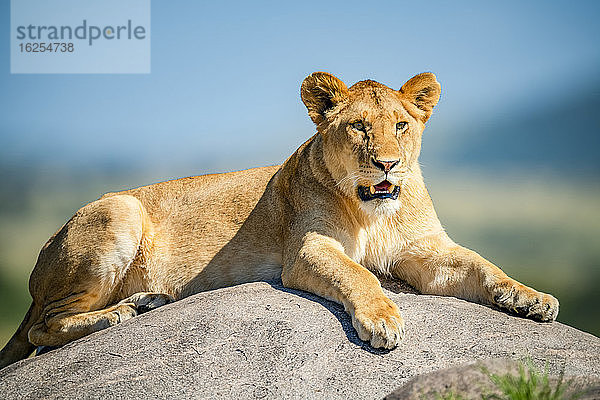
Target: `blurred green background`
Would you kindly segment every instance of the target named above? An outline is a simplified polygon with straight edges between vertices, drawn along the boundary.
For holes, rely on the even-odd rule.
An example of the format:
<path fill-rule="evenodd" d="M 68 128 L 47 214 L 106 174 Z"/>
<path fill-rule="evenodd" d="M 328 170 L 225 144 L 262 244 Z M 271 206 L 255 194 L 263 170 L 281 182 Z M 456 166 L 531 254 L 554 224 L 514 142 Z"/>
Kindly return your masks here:
<path fill-rule="evenodd" d="M 421 160 L 426 181 L 441 220 L 454 241 L 476 250 L 522 282 L 556 296 L 562 304 L 558 320 L 600 336 L 599 290 L 600 278 L 600 98 L 600 28 L 596 21 L 600 2 L 441 2 L 333 2 L 272 3 L 267 2 L 206 4 L 177 1 L 152 3 L 152 73 L 147 75 L 10 75 L 8 49 L 9 24 L 0 24 L 0 172 L 0 342 L 5 343 L 20 322 L 30 302 L 26 282 L 42 245 L 78 208 L 106 193 L 178 177 L 280 163 L 315 131 L 298 96 L 301 79 L 315 70 L 331 71 L 349 84 L 368 77 L 397 88 L 413 75 L 426 70 L 435 72 L 442 85 L 442 98 L 425 132 Z M 2 2 L 0 9 L 4 22 L 9 20 L 9 2 Z"/>

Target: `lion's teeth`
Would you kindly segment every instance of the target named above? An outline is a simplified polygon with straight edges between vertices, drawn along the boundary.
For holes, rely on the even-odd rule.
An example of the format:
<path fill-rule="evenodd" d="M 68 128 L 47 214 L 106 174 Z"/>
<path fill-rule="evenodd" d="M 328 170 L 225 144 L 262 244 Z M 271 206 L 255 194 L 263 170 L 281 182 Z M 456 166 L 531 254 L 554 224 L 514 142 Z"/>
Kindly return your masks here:
<path fill-rule="evenodd" d="M 388 190 L 389 190 L 390 194 L 391 193 L 395 190 L 395 185 L 391 185 Z"/>
<path fill-rule="evenodd" d="M 371 195 L 374 195 L 376 191 L 374 186 L 370 186 L 369 188 Z"/>

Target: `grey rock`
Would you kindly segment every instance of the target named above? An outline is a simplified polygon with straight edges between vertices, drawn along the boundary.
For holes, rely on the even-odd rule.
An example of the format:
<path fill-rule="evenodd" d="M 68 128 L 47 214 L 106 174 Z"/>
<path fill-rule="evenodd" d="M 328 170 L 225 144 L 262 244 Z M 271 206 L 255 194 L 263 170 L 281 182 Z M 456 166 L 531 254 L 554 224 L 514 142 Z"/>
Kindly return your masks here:
<path fill-rule="evenodd" d="M 43 355 L 18 362 L 0 371 L 0 397 L 7 399 L 62 398 L 74 399 L 169 398 L 275 398 L 374 399 L 383 397 L 416 376 L 480 359 L 529 357 L 542 367 L 547 361 L 551 373 L 556 374 L 562 369 L 570 376 L 600 377 L 600 338 L 559 323 L 540 323 L 508 315 L 497 310 L 453 298 L 386 292 L 399 306 L 406 320 L 407 336 L 397 349 L 390 351 L 377 350 L 360 341 L 342 307 L 307 293 L 285 289 L 280 284 L 259 282 L 202 293 L 139 316 L 109 329 L 93 334 Z"/>

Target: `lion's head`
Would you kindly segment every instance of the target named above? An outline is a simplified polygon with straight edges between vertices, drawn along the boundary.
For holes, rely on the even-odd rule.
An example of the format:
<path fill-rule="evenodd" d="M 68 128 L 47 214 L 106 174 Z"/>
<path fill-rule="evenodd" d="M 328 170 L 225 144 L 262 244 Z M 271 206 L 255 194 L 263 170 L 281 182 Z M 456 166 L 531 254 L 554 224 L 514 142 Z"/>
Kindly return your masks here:
<path fill-rule="evenodd" d="M 358 82 L 348 89 L 342 81 L 327 72 L 316 72 L 305 78 L 301 88 L 301 96 L 310 116 L 323 140 L 323 155 L 326 167 L 342 192 L 359 200 L 362 208 L 370 210 L 389 211 L 395 210 L 399 205 L 397 201 L 403 180 L 416 165 L 421 146 L 421 137 L 426 123 L 439 99 L 441 88 L 433 73 L 424 73 L 417 75 L 404 84 L 400 90 L 394 90 L 377 82 L 369 80 Z"/>

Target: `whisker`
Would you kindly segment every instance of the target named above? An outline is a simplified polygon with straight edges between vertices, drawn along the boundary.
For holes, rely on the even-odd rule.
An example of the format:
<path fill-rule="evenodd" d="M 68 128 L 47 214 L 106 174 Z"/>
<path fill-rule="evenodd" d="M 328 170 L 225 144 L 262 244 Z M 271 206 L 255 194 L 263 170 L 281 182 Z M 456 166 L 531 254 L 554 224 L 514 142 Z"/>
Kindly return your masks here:
<path fill-rule="evenodd" d="M 349 174 L 336 183 L 336 186 L 340 187 L 350 181 L 352 181 L 353 185 L 356 185 L 357 182 L 360 177 L 357 172 L 352 172 L 354 173 Z"/>

